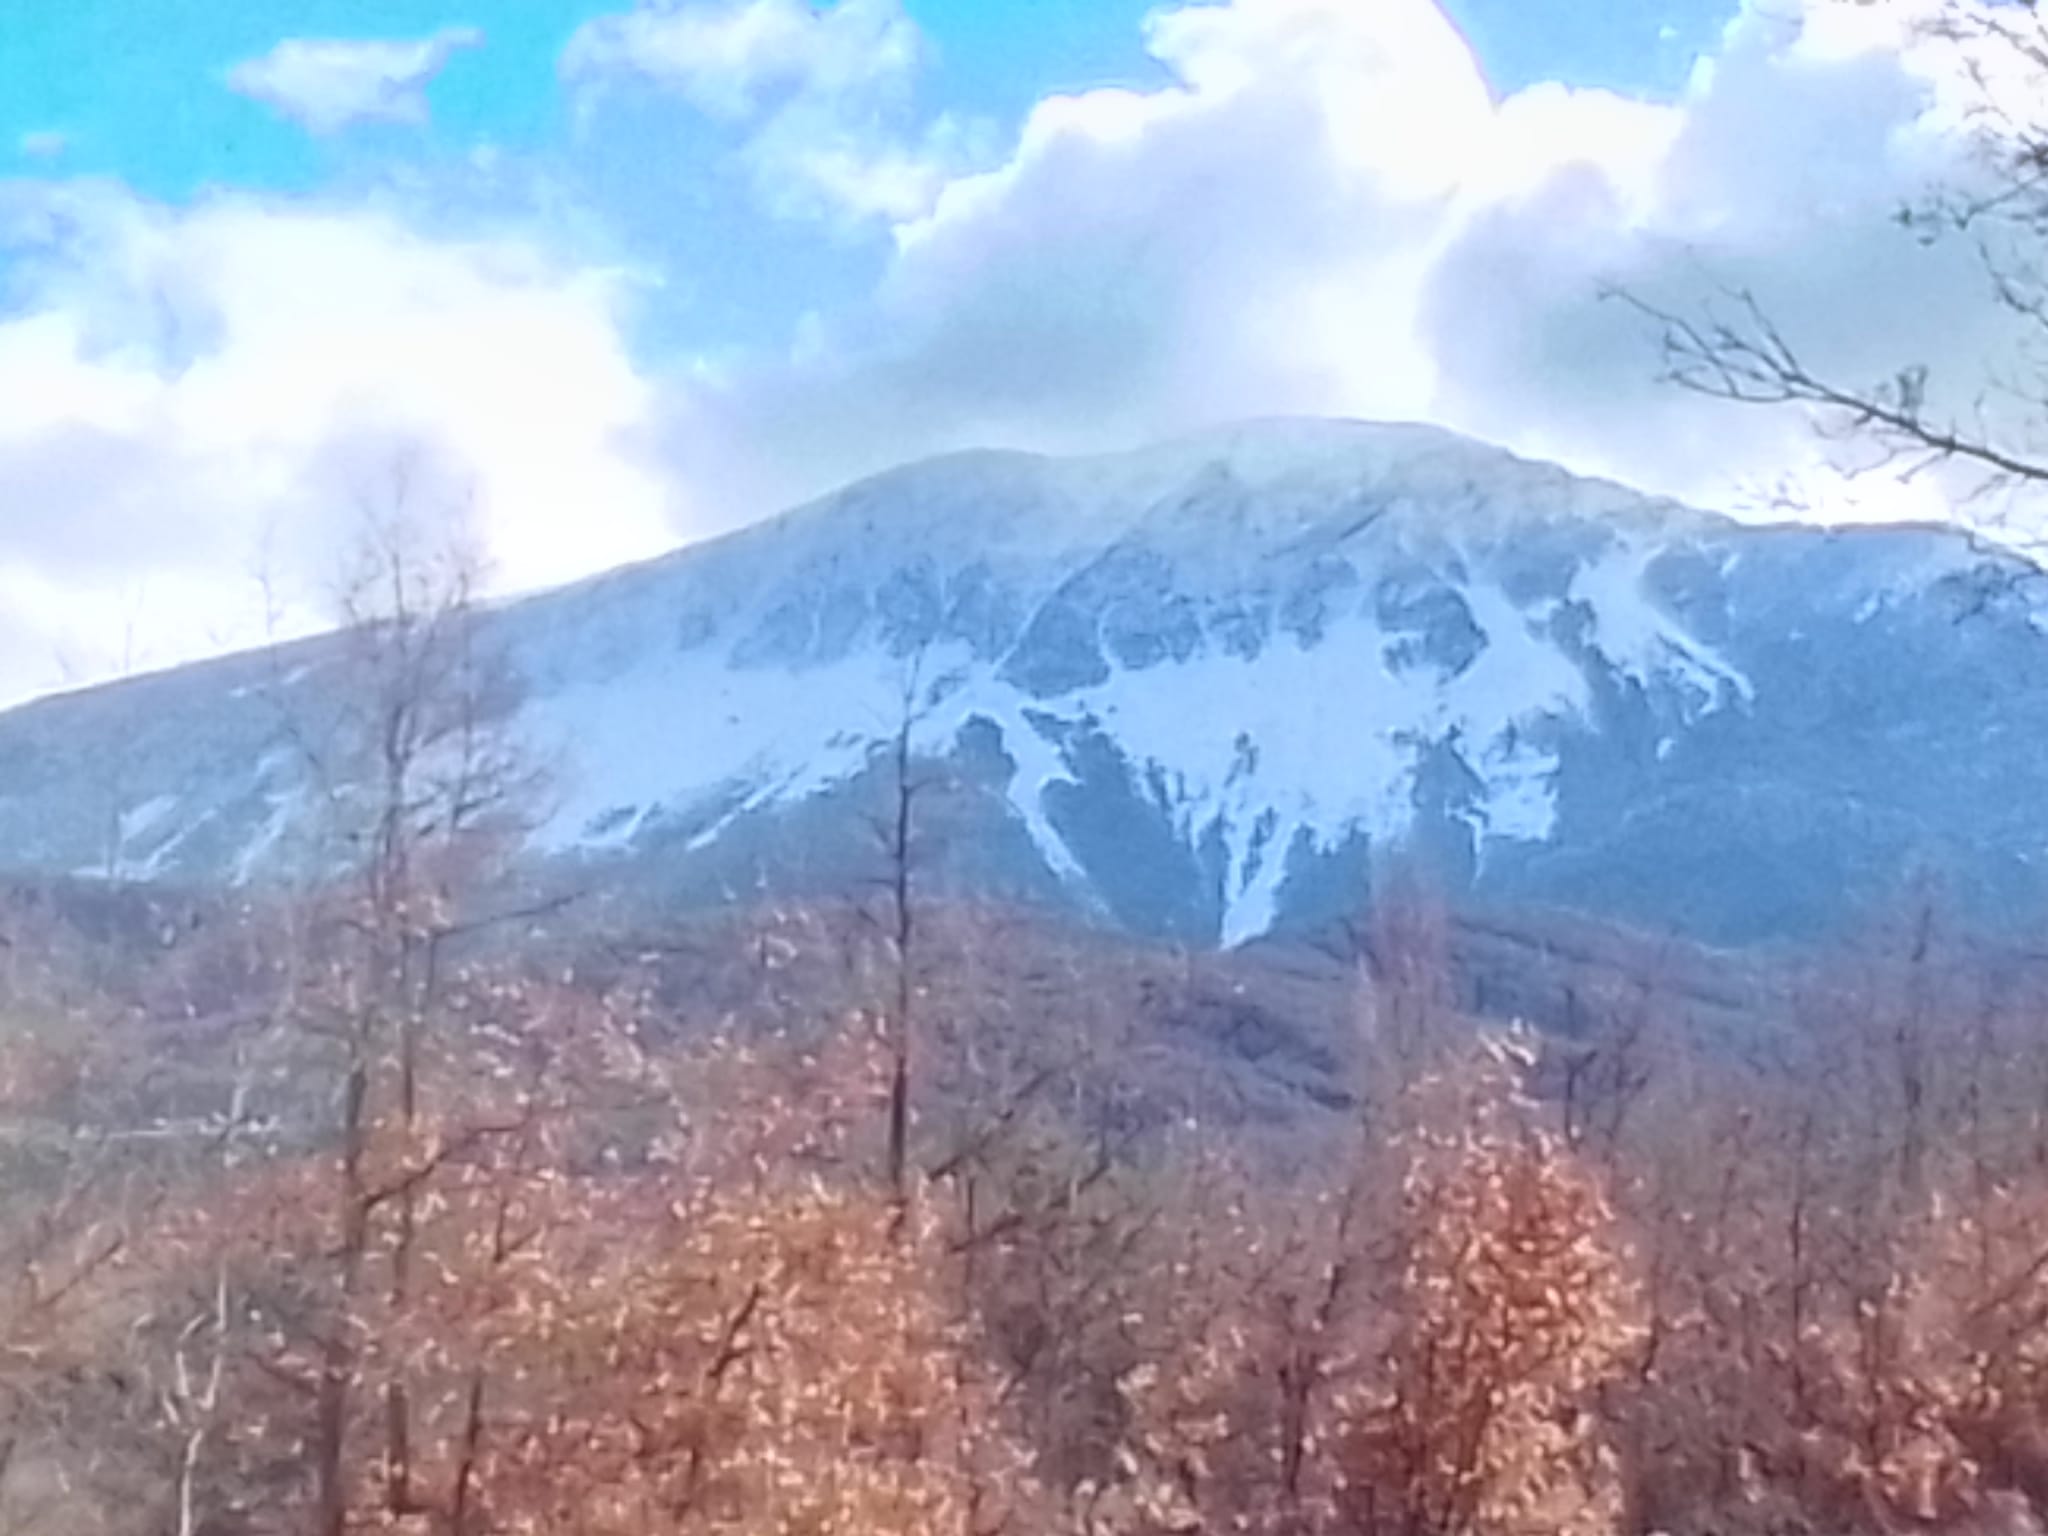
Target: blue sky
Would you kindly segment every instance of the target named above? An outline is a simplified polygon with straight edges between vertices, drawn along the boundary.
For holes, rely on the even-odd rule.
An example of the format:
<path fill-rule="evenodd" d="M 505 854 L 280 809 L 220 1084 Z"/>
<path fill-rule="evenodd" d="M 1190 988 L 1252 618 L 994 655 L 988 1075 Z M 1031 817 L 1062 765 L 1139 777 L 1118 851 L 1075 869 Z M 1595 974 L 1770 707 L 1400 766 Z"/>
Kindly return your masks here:
<path fill-rule="evenodd" d="M 1426 419 L 1574 467 L 1737 510 L 1790 478 L 1819 477 L 1842 515 L 1928 512 L 1928 486 L 1847 486 L 1797 421 L 1725 414 L 1657 388 L 1650 338 L 1600 293 L 1617 285 L 1680 304 L 1740 282 L 1778 300 L 1831 362 L 1880 376 L 1904 355 L 1977 361 L 2006 342 L 1965 253 L 1924 249 L 1891 229 L 1886 215 L 1957 161 L 1939 109 L 1959 74 L 1902 25 L 1917 0 L 1876 7 L 1811 0 L 1013 0 L 14 0 L 0 43 L 0 698 L 107 671 L 110 634 L 139 635 L 145 658 L 163 662 L 249 641 L 258 622 L 317 623 L 316 576 L 356 482 L 401 450 L 435 463 L 511 589 L 571 578 L 730 528 L 895 461 L 969 445 L 1100 451 L 1250 415 L 1313 413 Z"/>
<path fill-rule="evenodd" d="M 557 62 L 576 28 L 609 8 L 588 0 L 309 0 L 18 0 L 0 56 L 0 145 L 55 131 L 70 140 L 64 171 L 119 176 L 152 195 L 178 199 L 216 182 L 304 192 L 361 156 L 445 154 L 482 140 L 527 151 L 561 147 L 570 117 L 558 87 Z M 1145 84 L 1158 74 L 1142 48 L 1140 26 L 1152 0 L 915 0 L 905 8 L 933 41 L 939 88 L 949 104 L 1011 123 L 1046 92 L 1104 83 Z M 1508 91 L 1545 79 L 1670 93 L 1734 11 L 1728 0 L 1459 0 L 1448 8 L 1498 87 Z M 368 145 L 321 146 L 221 83 L 229 67 L 290 37 L 376 38 L 425 36 L 453 23 L 483 28 L 489 45 L 451 66 L 433 88 L 433 127 L 424 134 L 375 134 Z"/>
<path fill-rule="evenodd" d="M 677 301 L 646 317 L 642 339 L 650 349 L 769 343 L 806 310 L 843 299 L 871 280 L 886 230 L 795 230 L 766 218 L 717 166 L 718 137 L 652 91 L 579 117 L 560 64 L 576 30 L 614 9 L 598 0 L 209 0 L 22 0 L 29 16 L 0 49 L 0 147 L 13 149 L 16 173 L 32 177 L 112 176 L 145 196 L 177 204 L 223 187 L 300 197 L 418 177 L 435 190 L 427 200 L 485 212 L 516 212 L 536 181 L 572 189 L 589 225 L 671 276 Z M 1154 86 L 1164 73 L 1143 45 L 1143 25 L 1156 0 L 903 0 L 929 54 L 917 91 L 924 111 L 958 115 L 998 144 L 1045 95 L 1105 85 Z M 1498 92 L 1551 80 L 1671 97 L 1732 15 L 1734 0 L 1450 0 L 1445 9 Z M 419 123 L 356 122 L 344 132 L 315 134 L 228 84 L 231 68 L 290 39 L 425 38 L 451 26 L 477 27 L 485 43 L 452 57 L 425 88 L 432 113 Z M 478 178 L 467 158 L 487 145 L 523 174 Z"/>

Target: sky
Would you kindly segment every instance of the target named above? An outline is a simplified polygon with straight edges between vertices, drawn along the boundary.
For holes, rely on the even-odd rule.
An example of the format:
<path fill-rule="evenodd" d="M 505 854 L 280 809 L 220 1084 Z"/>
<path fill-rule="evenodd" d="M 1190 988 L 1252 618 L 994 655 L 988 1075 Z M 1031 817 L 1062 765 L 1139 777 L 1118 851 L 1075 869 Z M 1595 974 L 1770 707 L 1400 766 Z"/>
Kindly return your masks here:
<path fill-rule="evenodd" d="M 354 520 L 412 464 L 414 494 L 462 508 L 504 592 L 556 583 L 730 530 L 889 464 L 967 446 L 1106 451 L 1248 417 L 1303 413 L 1430 421 L 1650 490 L 1757 516 L 1793 488 L 1824 516 L 1938 515 L 1938 484 L 1841 475 L 1841 454 L 1792 417 L 1710 403 L 1658 385 L 1655 338 L 1612 290 L 1683 308 L 1743 286 L 1767 301 L 1816 360 L 1860 379 L 1922 359 L 1959 389 L 2014 342 L 1968 250 L 1913 239 L 1889 215 L 1958 172 L 1954 65 L 1911 37 L 1900 0 L 874 0 L 11 0 L 0 36 L 0 701 L 186 659 L 321 623 Z"/>

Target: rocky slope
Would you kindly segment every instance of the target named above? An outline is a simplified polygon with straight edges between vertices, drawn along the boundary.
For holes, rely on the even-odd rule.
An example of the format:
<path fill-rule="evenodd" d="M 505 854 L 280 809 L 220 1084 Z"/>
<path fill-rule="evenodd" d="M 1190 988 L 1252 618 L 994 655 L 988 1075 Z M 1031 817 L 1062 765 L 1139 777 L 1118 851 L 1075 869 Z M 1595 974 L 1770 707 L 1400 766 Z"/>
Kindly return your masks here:
<path fill-rule="evenodd" d="M 907 467 L 717 542 L 494 610 L 487 629 L 523 679 L 515 728 L 553 783 L 526 850 L 534 868 L 678 903 L 809 887 L 845 889 L 875 867 L 865 807 L 888 772 L 877 751 L 909 713 L 923 777 L 921 849 L 933 882 L 979 895 L 1049 904 L 1147 935 L 1229 944 L 1323 923 L 1360 901 L 1374 851 L 1417 850 L 1449 886 L 1495 905 L 1537 901 L 1724 945 L 1823 936 L 1930 876 L 1985 921 L 2025 922 L 2048 895 L 2048 657 L 2033 566 L 1949 529 L 1744 526 L 1420 427 L 1274 421 L 1103 460 L 980 452 Z M 0 714 L 0 865 L 212 884 L 258 881 L 287 868 L 315 802 L 298 742 L 336 684 L 337 647 L 316 641 L 278 657 L 238 656 Z"/>

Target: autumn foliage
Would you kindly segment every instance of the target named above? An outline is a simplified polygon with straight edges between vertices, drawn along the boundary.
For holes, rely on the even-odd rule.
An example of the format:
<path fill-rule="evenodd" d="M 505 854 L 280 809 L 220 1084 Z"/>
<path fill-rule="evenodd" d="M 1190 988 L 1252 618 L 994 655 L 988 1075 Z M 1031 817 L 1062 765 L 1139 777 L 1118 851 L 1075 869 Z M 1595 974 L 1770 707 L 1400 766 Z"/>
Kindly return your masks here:
<path fill-rule="evenodd" d="M 1925 914 L 1739 1040 L 1704 1037 L 1642 987 L 1577 1009 L 1569 1033 L 1486 1026 L 1457 1006 L 1443 912 L 1396 880 L 1360 935 L 1349 1025 L 1326 1052 L 1338 1091 L 1297 1097 L 1276 1136 L 1208 1118 L 1231 1085 L 1167 1076 L 1111 1022 L 1071 1029 L 1043 976 L 988 986 L 1005 938 L 924 902 L 908 729 L 883 756 L 885 899 L 864 925 L 804 912 L 699 945 L 551 931 L 502 856 L 529 812 L 465 566 L 390 543 L 365 567 L 330 734 L 306 742 L 309 782 L 331 786 L 316 881 L 251 902 L 212 936 L 153 955 L 76 955 L 15 912 L 0 999 L 0 1530 L 82 1536 L 1225 1536 L 1794 1536 L 1807 1532 L 2037 1532 L 2048 1489 L 2048 998 L 1984 965 L 1947 966 Z M 773 1006 L 730 1006 L 737 964 Z"/>
<path fill-rule="evenodd" d="M 1044 1102 L 1045 1072 L 913 1119 L 916 1176 L 899 1195 L 889 1163 L 894 1054 L 885 1024 L 858 1009 L 795 1033 L 684 1030 L 630 967 L 599 984 L 466 958 L 362 1057 L 359 1134 L 320 1083 L 346 1088 L 363 997 L 335 967 L 294 966 L 255 1023 L 218 1034 L 204 1072 L 159 1082 L 120 1010 L 61 1018 L 29 1009 L 7 1055 L 0 1362 L 0 1505 L 10 1530 L 224 1533 L 350 1531 L 577 1533 L 1354 1533 L 1358 1536 L 1583 1536 L 1656 1531 L 2028 1531 L 2048 1488 L 2048 1132 L 2038 1108 L 2048 1075 L 2020 1000 L 1976 998 L 1963 1027 L 1909 954 L 1881 994 L 1815 988 L 1789 1054 L 1754 1064 L 1622 1014 L 1568 1042 L 1475 1024 L 1414 967 L 1383 969 L 1361 991 L 1360 1091 L 1280 1164 L 1212 1128 L 1163 1122 L 1116 1140 Z"/>
<path fill-rule="evenodd" d="M 1307 1226 L 1278 1236 L 1245 1230 L 1242 1214 L 1202 1233 L 1197 1244 L 1222 1243 L 1241 1255 L 1213 1274 L 1184 1259 L 1173 1274 L 1203 1283 L 1166 1287 L 1158 1330 L 1125 1381 L 1136 1433 L 1123 1461 L 1129 1485 L 1113 1505 L 1126 1528 L 1418 1533 L 1599 1532 L 1615 1529 L 1619 1511 L 1614 1460 L 1596 1412 L 1598 1390 L 1624 1367 L 1636 1343 L 1637 1292 L 1620 1226 L 1599 1180 L 1518 1098 L 1513 1055 L 1477 1045 L 1396 1101 L 1403 1123 L 1367 1132 L 1340 1184 L 1311 1210 Z"/>

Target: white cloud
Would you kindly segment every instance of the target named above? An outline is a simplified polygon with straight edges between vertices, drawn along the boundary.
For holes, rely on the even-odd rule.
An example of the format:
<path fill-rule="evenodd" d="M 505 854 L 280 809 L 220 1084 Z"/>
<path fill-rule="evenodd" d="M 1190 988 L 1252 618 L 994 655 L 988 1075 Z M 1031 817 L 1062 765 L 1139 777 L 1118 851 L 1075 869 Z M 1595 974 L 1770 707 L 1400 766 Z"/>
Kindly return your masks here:
<path fill-rule="evenodd" d="M 627 78 L 669 91 L 742 136 L 740 153 L 771 211 L 800 218 L 902 219 L 925 211 L 945 178 L 960 136 L 958 126 L 942 121 L 921 135 L 901 131 L 912 85 L 926 52 L 923 36 L 898 0 L 841 0 L 821 10 L 802 0 L 721 0 L 717 3 L 650 4 L 595 19 L 578 30 L 562 56 L 563 73 L 591 96 Z"/>
<path fill-rule="evenodd" d="M 1762 6 L 1739 17 L 1668 118 L 1657 154 L 1628 173 L 1590 144 L 1581 154 L 1532 167 L 1519 192 L 1466 207 L 1437 261 L 1419 305 L 1427 346 L 1448 364 L 1430 410 L 1459 425 L 1675 494 L 1737 504 L 1791 481 L 1833 515 L 1939 514 L 1947 487 L 1937 478 L 1912 487 L 1879 477 L 1847 484 L 1835 468 L 1872 460 L 1818 443 L 1801 414 L 1743 408 L 1684 395 L 1656 384 L 1652 329 L 1625 307 L 1600 301 L 1602 288 L 1618 288 L 1677 311 L 1730 310 L 1729 290 L 1751 290 L 1812 364 L 1860 386 L 1913 362 L 1931 365 L 1938 398 L 1964 411 L 1992 373 L 2014 362 L 2018 340 L 2010 315 L 1994 303 L 1970 241 L 1924 242 L 1894 216 L 1938 185 L 1966 183 L 1980 169 L 1957 136 L 1954 79 L 1892 32 L 1817 4 L 1809 24 Z"/>
<path fill-rule="evenodd" d="M 784 94 L 836 97 L 898 85 L 913 74 L 921 54 L 921 35 L 896 0 L 846 0 L 820 11 L 803 0 L 732 0 L 728 3 L 649 6 L 592 20 L 574 35 L 565 55 L 565 69 L 578 76 L 630 71 L 677 90 L 705 112 L 736 120 L 760 115 Z"/>
<path fill-rule="evenodd" d="M 316 555 L 321 495 L 392 436 L 423 435 L 477 481 L 486 533 L 513 583 L 570 577 L 687 532 L 734 525 L 866 470 L 956 446 L 1107 449 L 1238 417 L 1294 412 L 1426 419 L 1658 490 L 1725 505 L 1790 477 L 1817 484 L 1829 507 L 1893 515 L 1939 509 L 1940 483 L 1843 485 L 1798 417 L 1717 404 L 1658 386 L 1654 335 L 1601 289 L 1616 283 L 1669 306 L 1708 302 L 1722 283 L 1752 287 L 1816 362 L 1858 379 L 1919 359 L 1962 401 L 2016 342 L 1966 247 L 1918 242 L 1890 219 L 1898 203 L 1971 168 L 1958 147 L 1954 63 L 1906 39 L 1881 7 L 1754 0 L 1674 101 L 1543 85 L 1497 100 L 1451 24 L 1426 0 L 1236 0 L 1164 10 L 1146 30 L 1164 84 L 1045 98 L 984 170 L 961 174 L 905 125 L 918 42 L 895 0 L 852 0 L 824 12 L 780 0 L 632 11 L 586 28 L 564 62 L 585 89 L 637 74 L 736 128 L 765 189 L 886 220 L 895 237 L 885 276 L 864 303 L 806 318 L 785 357 L 682 359 L 658 385 L 637 370 L 621 335 L 619 278 L 550 261 L 522 242 L 430 240 L 388 216 L 222 199 L 176 215 L 103 190 L 29 197 L 13 219 L 32 297 L 0 330 L 0 605 L 40 635 L 105 633 L 147 569 L 149 602 L 180 650 L 200 649 L 265 522 L 289 506 L 301 565 Z"/>
<path fill-rule="evenodd" d="M 478 29 L 457 26 L 418 40 L 286 39 L 265 55 L 235 64 L 226 77 L 231 88 L 266 105 L 315 134 L 328 135 L 362 122 L 421 124 L 428 120 L 426 89 L 458 52 L 482 46 L 485 37 Z"/>
<path fill-rule="evenodd" d="M 728 444 L 760 438 L 758 482 L 748 462 L 734 464 L 735 483 L 766 497 L 802 490 L 903 454 L 986 442 L 1067 449 L 1110 447 L 1231 417 L 1326 410 L 1397 417 L 1425 413 L 1438 368 L 1415 323 L 1416 302 L 1443 241 L 1456 188 L 1486 170 L 1495 142 L 1492 101 L 1462 41 L 1428 0 L 1240 0 L 1163 12 L 1148 25 L 1148 42 L 1172 79 L 1159 90 L 1102 90 L 1040 101 L 1002 165 L 947 182 L 924 215 L 898 224 L 896 258 L 867 314 L 841 318 L 793 369 L 705 383 L 682 411 L 675 432 L 699 468 Z"/>
<path fill-rule="evenodd" d="M 566 268 L 519 240 L 430 240 L 377 211 L 284 206 L 225 196 L 173 213 L 116 190 L 70 185 L 0 200 L 0 248 L 27 272 L 27 303 L 0 320 L 0 585 L 37 639 L 6 650 L 0 695 L 54 681 L 54 657 L 87 676 L 116 662 L 109 639 L 132 623 L 153 663 L 262 638 L 258 564 L 268 563 L 293 626 L 314 622 L 355 494 L 400 445 L 420 446 L 474 502 L 474 524 L 504 588 L 562 580 L 664 548 L 680 515 L 672 488 L 627 446 L 653 416 L 653 394 L 628 355 L 619 325 L 619 281 L 605 272 Z"/>
<path fill-rule="evenodd" d="M 70 147 L 69 136 L 62 131 L 52 129 L 24 132 L 17 141 L 18 153 L 25 158 L 35 160 L 51 160 L 61 157 Z"/>
<path fill-rule="evenodd" d="M 764 504 L 912 454 L 980 442 L 1056 448 L 1110 447 L 1238 416 L 1299 412 L 1427 419 L 1656 489 L 1729 506 L 1789 478 L 1805 479 L 1838 510 L 1925 511 L 1938 503 L 1938 485 L 1845 487 L 1800 418 L 1708 402 L 1658 385 L 1655 336 L 1639 315 L 1599 297 L 1612 284 L 1682 307 L 1742 283 L 1782 316 L 1815 362 L 1860 380 L 1921 358 L 1964 399 L 2015 340 L 1965 247 L 1916 240 L 1891 215 L 1941 177 L 1971 174 L 1958 143 L 1956 72 L 1878 8 L 1756 0 L 1676 101 L 1650 101 L 1550 83 L 1496 100 L 1457 31 L 1429 0 L 1234 0 L 1162 11 L 1146 32 L 1167 84 L 1043 99 L 997 168 L 947 180 L 923 214 L 898 222 L 894 263 L 869 307 L 813 326 L 798 362 L 698 381 L 671 428 L 694 470 Z"/>

